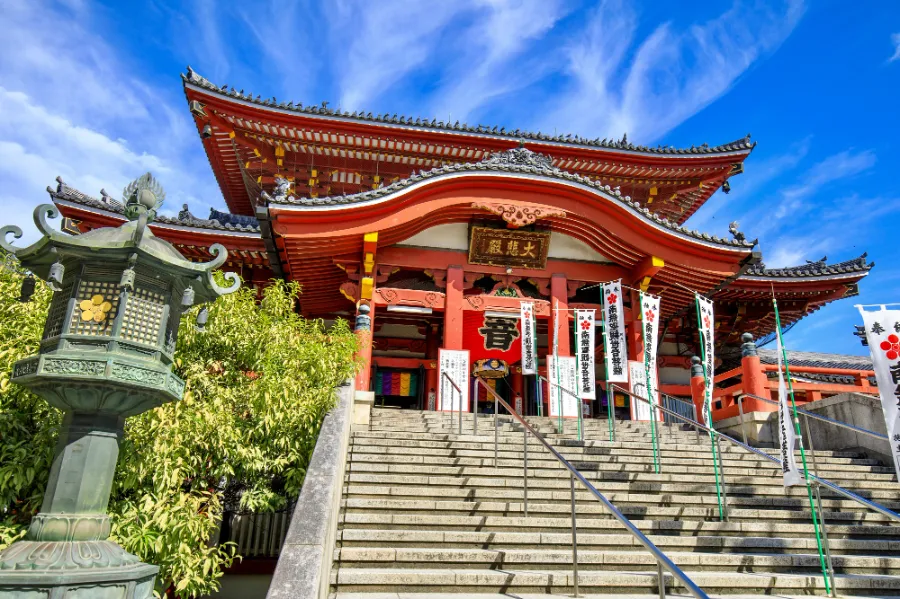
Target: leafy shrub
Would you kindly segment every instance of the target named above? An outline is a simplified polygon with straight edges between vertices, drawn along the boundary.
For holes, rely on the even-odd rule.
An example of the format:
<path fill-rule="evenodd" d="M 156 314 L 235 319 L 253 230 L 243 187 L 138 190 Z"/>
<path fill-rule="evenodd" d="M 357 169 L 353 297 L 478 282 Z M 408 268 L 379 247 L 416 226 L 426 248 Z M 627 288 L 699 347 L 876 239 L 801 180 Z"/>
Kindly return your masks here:
<path fill-rule="evenodd" d="M 193 313 L 182 318 L 176 355 L 176 372 L 187 382 L 184 399 L 128 419 L 120 451 L 110 505 L 114 540 L 146 562 L 161 566 L 159 581 L 169 596 L 191 597 L 216 591 L 222 571 L 237 558 L 232 544 L 212 544 L 222 516 L 223 502 L 258 512 L 279 510 L 299 493 L 323 417 L 335 402 L 335 388 L 355 372 L 356 340 L 346 321 L 339 320 L 327 331 L 322 320 L 306 320 L 295 312 L 300 290 L 297 284 L 277 281 L 266 287 L 259 299 L 254 289 L 244 287 L 209 306 L 209 321 L 205 333 L 195 330 Z M 20 537 L 39 506 L 47 480 L 61 414 L 42 400 L 8 380 L 13 362 L 37 351 L 51 293 L 40 281 L 31 303 L 17 302 L 21 276 L 5 269 L 0 272 L 0 549 Z"/>

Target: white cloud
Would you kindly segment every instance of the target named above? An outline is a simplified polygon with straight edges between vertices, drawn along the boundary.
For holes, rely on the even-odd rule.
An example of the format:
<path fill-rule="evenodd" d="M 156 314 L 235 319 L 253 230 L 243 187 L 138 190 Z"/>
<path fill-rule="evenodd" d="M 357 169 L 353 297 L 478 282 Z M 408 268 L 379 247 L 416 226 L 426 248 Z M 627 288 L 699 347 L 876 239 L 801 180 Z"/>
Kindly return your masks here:
<path fill-rule="evenodd" d="M 61 7 L 34 2 L 4 2 L 4 36 L 0 37 L 0 66 L 0 200 L 8 219 L 21 226 L 27 234 L 35 232 L 29 222 L 34 205 L 48 201 L 44 189 L 57 175 L 86 193 L 97 195 L 102 187 L 117 198 L 125 184 L 149 170 L 158 176 L 168 193 L 167 212 L 174 212 L 185 202 L 200 214 L 212 203 L 223 204 L 177 86 L 161 91 L 132 75 L 123 53 L 107 44 L 103 35 L 94 30 L 103 28 L 86 6 L 75 3 Z"/>
<path fill-rule="evenodd" d="M 732 178 L 730 195 L 718 190 L 687 222 L 690 227 L 700 230 L 725 234 L 727 221 L 715 222 L 716 217 L 723 208 L 728 207 L 732 217 L 736 207 L 746 203 L 756 203 L 765 186 L 777 178 L 795 169 L 806 156 L 810 150 L 811 136 L 789 147 L 786 153 L 767 158 L 757 158 L 755 152 L 753 160 L 745 164 L 746 172 L 738 177 Z"/>
<path fill-rule="evenodd" d="M 592 136 L 619 138 L 624 133 L 643 143 L 654 141 L 698 112 L 726 92 L 758 59 L 776 50 L 793 30 L 804 12 L 804 6 L 799 0 L 791 1 L 780 11 L 761 7 L 746 8 L 737 3 L 729 10 L 714 19 L 679 32 L 671 22 L 660 25 L 639 45 L 627 66 L 625 50 L 637 32 L 637 21 L 632 7 L 617 0 L 606 0 L 596 9 L 581 40 L 570 48 L 569 73 L 572 80 L 569 88 L 553 100 L 558 107 L 547 120 L 545 128 L 561 126 Z"/>
<path fill-rule="evenodd" d="M 516 2 L 504 0 L 485 0 L 477 5 L 485 13 L 476 17 L 472 25 L 460 33 L 457 44 L 461 47 L 457 62 L 443 75 L 444 84 L 435 91 L 432 113 L 440 116 L 452 114 L 452 120 L 458 119 L 464 121 L 477 109 L 493 98 L 499 97 L 527 86 L 546 74 L 549 64 L 523 59 L 524 52 L 549 32 L 565 13 L 564 7 L 559 0 L 525 0 Z"/>
<path fill-rule="evenodd" d="M 374 4 L 363 0 L 347 0 L 336 5 L 330 15 L 332 45 L 340 53 L 335 56 L 334 73 L 340 92 L 340 108 L 347 110 L 363 109 L 369 103 L 415 71 L 428 65 L 442 41 L 441 32 L 470 8 L 466 2 L 419 2 L 409 3 L 402 0 L 385 0 Z"/>
<path fill-rule="evenodd" d="M 875 165 L 876 157 L 873 151 L 869 150 L 858 152 L 847 150 L 827 158 L 813 166 L 804 176 L 800 182 L 784 189 L 780 193 L 781 199 L 774 215 L 777 220 L 789 215 L 795 215 L 800 211 L 809 208 L 804 201 L 815 192 L 830 183 L 846 179 L 868 170 Z"/>
<path fill-rule="evenodd" d="M 848 196 L 840 195 L 815 208 L 813 219 L 799 214 L 793 219 L 791 230 L 772 235 L 774 241 L 771 246 L 761 245 L 767 266 L 774 268 L 802 264 L 804 260 L 815 260 L 826 254 L 831 257 L 830 262 L 856 257 L 864 249 L 870 250 L 874 247 L 856 248 L 856 255 L 848 255 L 860 240 L 872 238 L 870 231 L 882 229 L 887 217 L 900 213 L 900 198 L 886 196 L 866 197 L 852 194 Z M 814 226 L 802 226 L 804 222 L 815 223 Z M 834 253 L 840 253 L 843 257 L 835 258 Z"/>
<path fill-rule="evenodd" d="M 889 58 L 888 62 L 892 62 L 900 60 L 900 32 L 891 35 L 891 41 L 894 47 L 894 51 L 893 55 Z"/>

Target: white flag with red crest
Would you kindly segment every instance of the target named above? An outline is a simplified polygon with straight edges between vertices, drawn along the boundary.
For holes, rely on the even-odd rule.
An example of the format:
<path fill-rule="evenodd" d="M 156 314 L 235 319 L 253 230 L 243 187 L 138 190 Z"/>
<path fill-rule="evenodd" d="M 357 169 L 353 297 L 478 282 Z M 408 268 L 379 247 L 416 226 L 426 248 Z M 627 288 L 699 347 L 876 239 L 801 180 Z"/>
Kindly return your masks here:
<path fill-rule="evenodd" d="M 866 311 L 863 306 L 857 306 L 861 313 L 864 322 L 866 337 L 873 363 L 890 447 L 896 473 L 900 481 L 900 310 L 889 310 L 882 306 L 876 311 Z"/>

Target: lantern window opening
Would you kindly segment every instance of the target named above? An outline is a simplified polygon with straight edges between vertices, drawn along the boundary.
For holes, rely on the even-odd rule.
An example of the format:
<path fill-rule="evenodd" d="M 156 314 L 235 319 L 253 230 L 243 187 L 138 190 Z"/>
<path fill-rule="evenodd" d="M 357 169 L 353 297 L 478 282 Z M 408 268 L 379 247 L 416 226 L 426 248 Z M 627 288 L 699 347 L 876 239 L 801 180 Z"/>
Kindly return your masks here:
<path fill-rule="evenodd" d="M 73 283 L 70 281 L 62 286 L 61 290 L 54 292 L 48 311 L 48 316 L 46 321 L 42 340 L 48 340 L 59 336 L 62 332 L 72 293 Z"/>
<path fill-rule="evenodd" d="M 78 288 L 74 298 L 75 304 L 70 320 L 68 334 L 91 336 L 111 336 L 114 322 L 117 315 L 120 297 L 117 281 L 111 280 L 100 280 L 83 277 L 78 282 Z"/>

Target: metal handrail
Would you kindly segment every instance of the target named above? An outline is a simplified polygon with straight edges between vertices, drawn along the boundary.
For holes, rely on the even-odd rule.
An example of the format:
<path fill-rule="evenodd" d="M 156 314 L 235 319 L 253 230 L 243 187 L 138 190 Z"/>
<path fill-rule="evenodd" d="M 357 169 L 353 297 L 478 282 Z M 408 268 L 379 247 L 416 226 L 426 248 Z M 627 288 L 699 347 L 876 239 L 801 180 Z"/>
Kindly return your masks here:
<path fill-rule="evenodd" d="M 807 480 L 816 483 L 815 493 L 819 519 L 821 524 L 823 544 L 827 566 L 824 568 L 827 572 L 831 582 L 831 595 L 835 597 L 834 569 L 826 527 L 824 512 L 822 508 L 820 488 L 824 487 L 842 496 L 857 502 L 865 507 L 900 522 L 900 514 L 893 511 L 877 503 L 864 498 L 826 479 L 821 478 L 816 474 L 811 475 L 806 471 Z M 698 430 L 703 430 L 712 436 L 716 441 L 723 438 L 729 442 L 764 458 L 782 467 L 781 460 L 704 425 L 696 421 L 692 421 L 681 415 L 660 407 L 664 411 L 672 413 L 675 417 L 686 421 Z M 648 400 L 618 387 L 614 387 L 634 398 L 649 404 Z M 719 452 L 719 462 L 718 466 L 724 475 L 724 467 L 721 462 L 721 452 Z M 813 468 L 817 472 L 816 459 L 813 451 Z"/>
<path fill-rule="evenodd" d="M 459 397 L 459 415 L 458 434 L 462 435 L 462 413 L 463 409 L 462 402 L 462 392 L 460 388 L 446 372 L 441 372 L 442 380 L 445 379 L 456 389 Z M 453 399 L 451 394 L 450 415 L 450 421 L 452 426 L 453 412 Z"/>
<path fill-rule="evenodd" d="M 573 564 L 575 596 L 578 596 L 577 546 L 575 518 L 575 494 L 574 479 L 578 479 L 590 493 L 606 507 L 614 518 L 618 520 L 635 539 L 656 558 L 658 566 L 658 583 L 660 597 L 665 597 L 665 584 L 663 568 L 667 569 L 697 599 L 708 599 L 708 595 L 698 586 L 664 553 L 651 541 L 601 493 L 565 458 L 517 412 L 479 377 L 475 377 L 477 383 L 482 385 L 494 399 L 495 404 L 499 403 L 526 429 L 525 440 L 528 432 L 534 435 L 547 450 L 570 472 L 571 482 L 573 537 Z M 526 463 L 525 489 L 527 502 L 527 461 Z M 495 457 L 497 450 L 497 439 L 495 435 Z M 497 416 L 495 409 L 495 422 Z"/>
<path fill-rule="evenodd" d="M 866 507 L 900 522 L 900 514 L 893 511 L 877 503 L 864 498 L 828 480 L 812 474 L 811 480 L 833 491 Z M 712 434 L 781 466 L 782 462 L 777 458 L 708 427 L 698 422 L 694 421 L 660 406 L 656 406 L 660 409 L 669 412 L 674 416 L 703 431 Z M 650 403 L 646 399 L 635 395 L 618 387 L 614 387 L 618 390 L 646 403 Z"/>
<path fill-rule="evenodd" d="M 879 439 L 885 441 L 889 441 L 889 438 L 885 435 L 841 421 L 807 411 L 797 407 L 797 412 L 809 417 L 822 421 Z M 771 399 L 747 393 L 735 397 L 736 401 L 740 402 L 745 398 L 751 398 L 760 400 L 777 406 L 779 403 Z"/>

